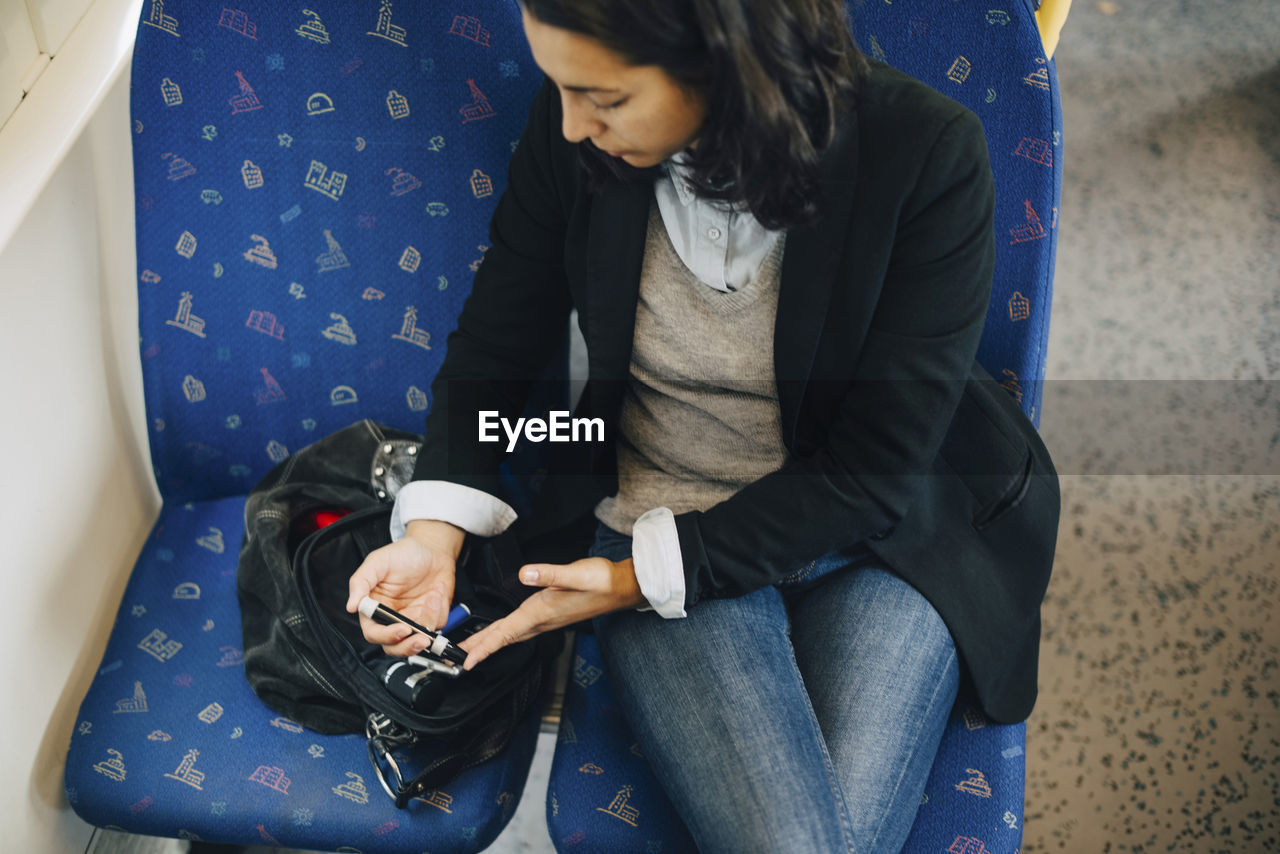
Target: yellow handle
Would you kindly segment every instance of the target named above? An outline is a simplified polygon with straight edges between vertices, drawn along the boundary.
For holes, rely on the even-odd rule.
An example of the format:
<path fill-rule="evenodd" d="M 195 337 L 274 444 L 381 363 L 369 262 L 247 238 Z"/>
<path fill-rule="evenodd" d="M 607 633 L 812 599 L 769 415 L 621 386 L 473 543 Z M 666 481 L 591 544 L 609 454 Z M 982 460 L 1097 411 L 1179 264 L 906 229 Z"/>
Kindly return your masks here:
<path fill-rule="evenodd" d="M 1044 47 L 1046 60 L 1051 58 L 1059 40 L 1059 36 L 1068 14 L 1071 4 L 1071 0 L 1043 0 L 1040 7 L 1035 13 L 1038 27 Z"/>

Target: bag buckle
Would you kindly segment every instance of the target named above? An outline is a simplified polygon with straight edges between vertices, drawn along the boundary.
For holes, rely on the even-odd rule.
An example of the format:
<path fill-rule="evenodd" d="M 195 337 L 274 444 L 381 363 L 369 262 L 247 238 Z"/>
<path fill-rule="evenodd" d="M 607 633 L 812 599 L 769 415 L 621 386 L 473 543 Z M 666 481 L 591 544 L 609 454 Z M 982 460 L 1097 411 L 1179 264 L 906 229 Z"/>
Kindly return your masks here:
<path fill-rule="evenodd" d="M 408 789 L 404 782 L 403 775 L 392 753 L 394 749 L 412 743 L 415 739 L 412 733 L 382 713 L 374 713 L 369 715 L 366 721 L 366 733 L 368 754 L 376 776 L 383 789 L 401 808 L 408 799 Z"/>

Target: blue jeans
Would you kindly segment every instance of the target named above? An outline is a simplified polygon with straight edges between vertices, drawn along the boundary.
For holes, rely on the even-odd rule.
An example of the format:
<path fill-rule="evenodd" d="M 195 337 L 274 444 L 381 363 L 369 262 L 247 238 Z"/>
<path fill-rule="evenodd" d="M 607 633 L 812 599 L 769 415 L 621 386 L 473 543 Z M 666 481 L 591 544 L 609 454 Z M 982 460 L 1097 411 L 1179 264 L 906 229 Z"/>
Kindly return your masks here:
<path fill-rule="evenodd" d="M 774 585 L 737 598 L 703 600 L 688 608 L 687 618 L 667 620 L 652 612 L 622 611 L 596 618 L 595 626 L 608 673 L 644 753 L 702 852 L 898 852 L 909 834 L 958 687 L 959 673 L 954 643 L 942 619 L 924 597 L 860 546 L 827 554 Z M 600 524 L 591 554 L 618 561 L 630 556 L 631 538 Z"/>

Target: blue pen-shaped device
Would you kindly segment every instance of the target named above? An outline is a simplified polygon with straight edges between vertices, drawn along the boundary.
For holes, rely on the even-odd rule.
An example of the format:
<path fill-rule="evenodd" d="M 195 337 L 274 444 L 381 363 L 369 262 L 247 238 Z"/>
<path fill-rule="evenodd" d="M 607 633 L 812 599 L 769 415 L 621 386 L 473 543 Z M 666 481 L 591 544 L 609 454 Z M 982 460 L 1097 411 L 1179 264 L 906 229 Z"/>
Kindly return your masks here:
<path fill-rule="evenodd" d="M 454 628 L 455 628 L 472 614 L 468 606 L 464 604 L 458 604 L 451 609 L 447 617 L 445 625 L 441 630 L 441 634 L 446 634 Z"/>

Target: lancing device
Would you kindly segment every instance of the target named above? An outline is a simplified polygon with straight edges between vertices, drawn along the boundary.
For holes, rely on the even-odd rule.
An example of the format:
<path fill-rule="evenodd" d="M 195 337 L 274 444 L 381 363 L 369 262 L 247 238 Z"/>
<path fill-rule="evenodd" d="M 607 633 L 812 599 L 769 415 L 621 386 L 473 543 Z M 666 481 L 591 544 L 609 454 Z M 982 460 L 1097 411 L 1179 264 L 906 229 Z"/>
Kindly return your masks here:
<path fill-rule="evenodd" d="M 442 662 L 434 659 L 425 658 L 418 655 L 412 655 L 406 659 L 408 663 L 416 665 L 424 669 L 423 673 L 439 673 L 456 679 L 463 672 L 459 666 Z M 416 683 L 415 677 L 410 677 L 405 684 Z M 417 679 L 423 678 L 419 675 Z"/>
<path fill-rule="evenodd" d="M 385 624 L 400 623 L 429 638 L 431 642 L 424 651 L 445 659 L 454 664 L 460 665 L 464 663 L 467 657 L 467 653 L 447 639 L 443 634 L 430 630 L 407 617 L 365 595 L 359 605 L 359 612 L 368 618 L 377 620 Z"/>

